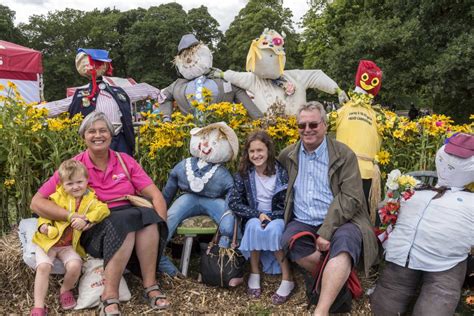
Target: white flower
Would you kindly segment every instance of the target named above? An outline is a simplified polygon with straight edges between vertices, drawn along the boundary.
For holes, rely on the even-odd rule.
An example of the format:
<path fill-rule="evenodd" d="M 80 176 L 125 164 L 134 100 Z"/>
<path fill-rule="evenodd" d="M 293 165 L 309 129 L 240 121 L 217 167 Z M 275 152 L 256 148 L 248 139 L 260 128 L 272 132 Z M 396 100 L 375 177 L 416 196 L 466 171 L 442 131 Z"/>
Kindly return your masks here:
<path fill-rule="evenodd" d="M 401 174 L 400 170 L 396 169 L 390 172 L 387 177 L 387 181 L 386 184 L 387 188 L 393 191 L 393 190 L 397 190 L 399 188 L 398 179 L 401 175 Z"/>

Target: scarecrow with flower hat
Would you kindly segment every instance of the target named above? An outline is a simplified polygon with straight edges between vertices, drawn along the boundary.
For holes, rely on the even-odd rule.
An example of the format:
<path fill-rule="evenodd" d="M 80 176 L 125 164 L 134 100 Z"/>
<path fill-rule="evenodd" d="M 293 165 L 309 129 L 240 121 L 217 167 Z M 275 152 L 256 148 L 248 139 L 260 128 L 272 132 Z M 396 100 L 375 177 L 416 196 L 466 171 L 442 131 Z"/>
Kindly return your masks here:
<path fill-rule="evenodd" d="M 372 104 L 373 98 L 377 95 L 380 90 L 382 81 L 382 71 L 373 61 L 367 60 L 360 60 L 355 79 L 355 86 L 354 93 L 350 94 L 351 99 L 342 106 L 337 112 L 337 116 L 335 126 L 337 140 L 347 145 L 354 151 L 357 156 L 360 171 L 363 182 L 363 187 L 372 223 L 375 224 L 377 211 L 377 207 L 380 201 L 381 189 L 380 171 L 376 162 L 375 158 L 381 147 L 382 138 L 378 131 L 377 118 L 377 113 Z"/>
<path fill-rule="evenodd" d="M 246 68 L 248 72 L 237 72 L 230 70 L 224 72 L 215 68 L 214 76 L 222 78 L 243 89 L 250 91 L 254 96 L 254 101 L 261 112 L 266 112 L 271 105 L 278 104 L 283 104 L 285 107 L 285 112 L 289 114 L 296 114 L 297 109 L 306 102 L 306 90 L 310 88 L 314 88 L 330 94 L 338 94 L 340 103 L 347 100 L 347 95 L 339 87 L 336 83 L 321 70 L 284 70 L 285 66 L 286 58 L 284 47 L 284 34 L 280 35 L 276 30 L 265 29 L 263 33 L 259 37 L 252 41 L 247 57 Z"/>

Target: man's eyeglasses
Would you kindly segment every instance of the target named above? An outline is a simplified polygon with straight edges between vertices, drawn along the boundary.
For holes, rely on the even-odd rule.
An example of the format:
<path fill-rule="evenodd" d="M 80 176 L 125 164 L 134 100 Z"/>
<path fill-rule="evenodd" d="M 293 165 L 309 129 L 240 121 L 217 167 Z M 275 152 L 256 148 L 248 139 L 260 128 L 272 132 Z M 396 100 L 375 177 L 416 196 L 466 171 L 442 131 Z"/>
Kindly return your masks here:
<path fill-rule="evenodd" d="M 316 122 L 298 123 L 297 125 L 298 129 L 303 130 L 307 129 L 305 128 L 308 127 L 310 128 L 308 129 L 314 129 L 318 128 L 318 127 L 323 121 L 321 120 L 320 122 Z"/>

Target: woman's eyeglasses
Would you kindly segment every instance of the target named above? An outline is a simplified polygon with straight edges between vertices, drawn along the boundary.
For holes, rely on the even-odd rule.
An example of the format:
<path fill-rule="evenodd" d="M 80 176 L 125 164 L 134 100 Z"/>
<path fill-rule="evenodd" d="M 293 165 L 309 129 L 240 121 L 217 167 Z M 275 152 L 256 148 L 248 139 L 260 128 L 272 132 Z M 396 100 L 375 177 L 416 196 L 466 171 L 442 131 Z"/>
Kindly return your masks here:
<path fill-rule="evenodd" d="M 316 122 L 298 123 L 297 125 L 298 129 L 303 130 L 307 129 L 305 128 L 308 127 L 310 128 L 308 129 L 314 129 L 318 128 L 318 127 L 323 121 L 321 120 L 320 122 Z"/>

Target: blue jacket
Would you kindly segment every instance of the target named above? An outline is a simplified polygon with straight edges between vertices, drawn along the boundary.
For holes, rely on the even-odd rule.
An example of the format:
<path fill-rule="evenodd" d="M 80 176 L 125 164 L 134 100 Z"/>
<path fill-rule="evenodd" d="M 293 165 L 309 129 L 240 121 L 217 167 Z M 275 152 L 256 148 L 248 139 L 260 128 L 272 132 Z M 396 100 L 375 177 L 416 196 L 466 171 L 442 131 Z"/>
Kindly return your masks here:
<path fill-rule="evenodd" d="M 253 167 L 248 173 L 246 177 L 242 177 L 238 172 L 234 176 L 234 186 L 231 191 L 228 198 L 228 204 L 231 210 L 238 216 L 244 219 L 259 217 L 261 212 L 257 209 L 255 175 L 255 170 Z M 286 189 L 288 185 L 288 175 L 285 169 L 278 163 L 276 163 L 276 177 L 275 192 L 273 193 L 271 214 L 267 215 L 272 219 L 283 218 L 284 216 Z"/>
<path fill-rule="evenodd" d="M 200 196 L 212 198 L 220 198 L 224 199 L 229 191 L 233 186 L 233 178 L 229 171 L 222 165 L 219 166 L 213 175 L 205 185 L 203 190 L 200 192 L 195 192 L 190 189 L 188 180 L 186 174 L 186 158 L 177 164 L 170 173 L 166 184 L 162 191 L 164 197 L 169 207 L 179 189 L 183 193 L 187 193 L 196 194 Z M 199 158 L 191 157 L 191 166 L 195 176 L 201 177 L 215 165 L 210 163 L 200 170 L 197 164 Z"/>

